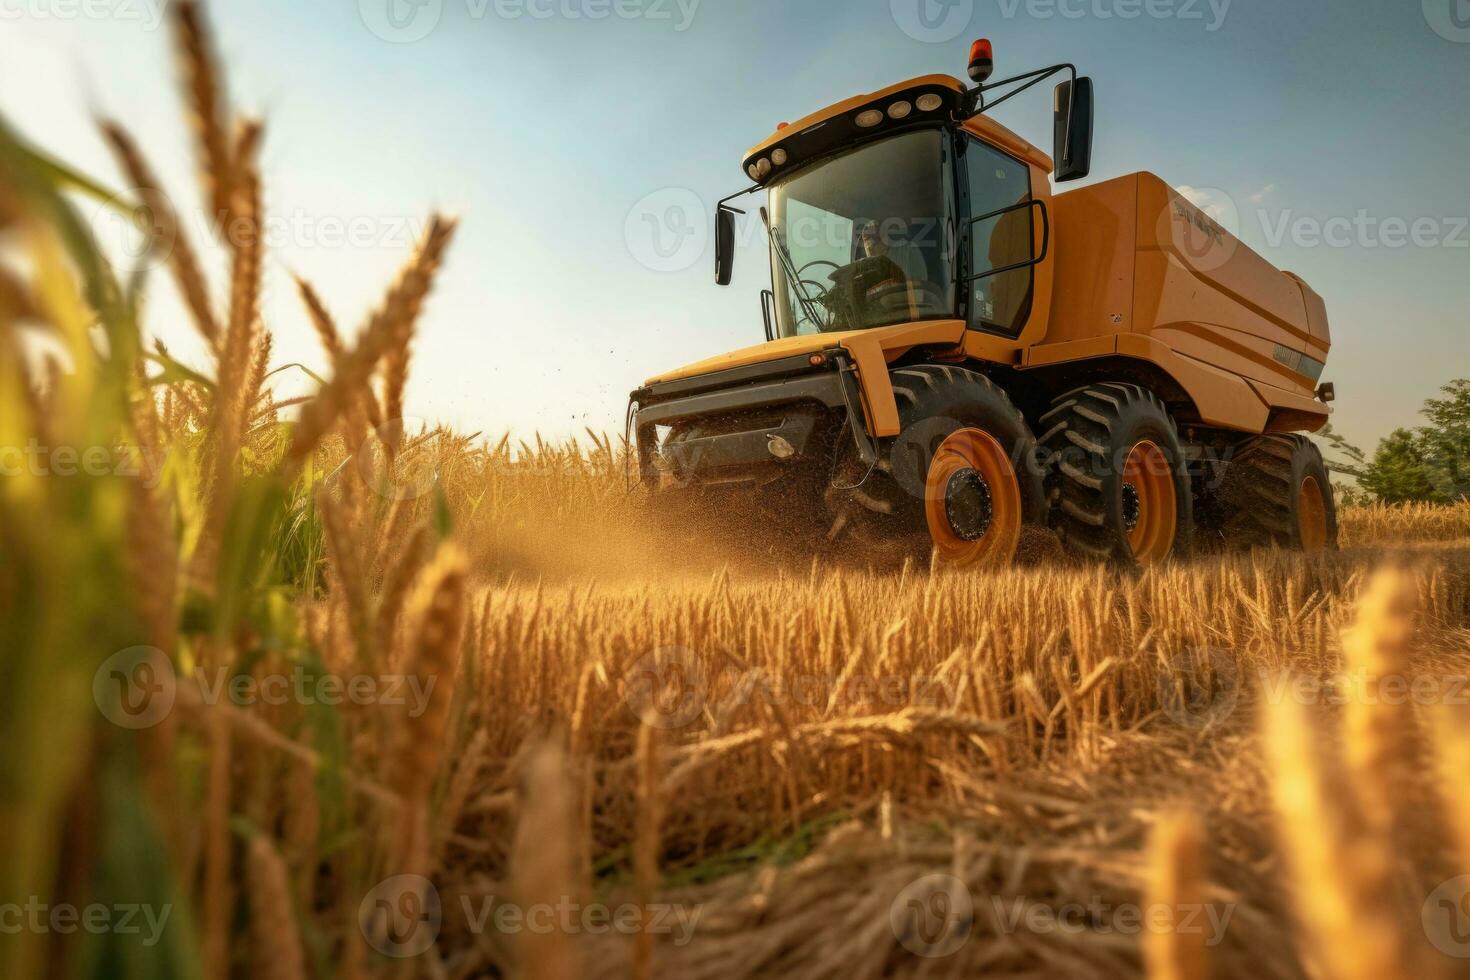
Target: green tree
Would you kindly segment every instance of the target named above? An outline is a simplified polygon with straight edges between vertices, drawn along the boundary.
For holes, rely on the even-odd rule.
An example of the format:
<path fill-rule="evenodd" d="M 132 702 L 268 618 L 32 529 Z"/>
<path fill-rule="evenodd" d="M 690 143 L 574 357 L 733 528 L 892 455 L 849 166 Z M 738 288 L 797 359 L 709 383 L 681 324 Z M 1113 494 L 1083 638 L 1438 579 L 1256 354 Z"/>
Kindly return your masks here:
<path fill-rule="evenodd" d="M 1426 466 L 1424 442 L 1419 432 L 1400 427 L 1381 441 L 1359 479 L 1360 485 L 1378 500 L 1385 503 L 1398 503 L 1441 500 Z"/>
<path fill-rule="evenodd" d="M 1426 475 L 1434 490 L 1435 500 L 1450 501 L 1470 499 L 1470 380 L 1457 379 L 1439 389 L 1444 397 L 1427 399 L 1422 413 L 1430 423 L 1418 430 Z"/>

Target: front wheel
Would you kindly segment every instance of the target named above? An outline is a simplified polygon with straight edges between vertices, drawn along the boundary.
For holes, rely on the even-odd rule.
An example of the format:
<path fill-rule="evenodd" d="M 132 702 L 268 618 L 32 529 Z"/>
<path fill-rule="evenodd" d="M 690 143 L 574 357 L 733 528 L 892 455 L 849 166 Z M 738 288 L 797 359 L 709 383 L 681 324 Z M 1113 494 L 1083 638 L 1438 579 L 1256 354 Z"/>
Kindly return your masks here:
<path fill-rule="evenodd" d="M 933 552 L 940 564 L 956 567 L 998 567 L 1015 560 L 1024 525 L 1039 523 L 1044 513 L 1043 491 L 1035 461 L 1035 441 L 1024 419 L 1001 388 L 981 373 L 950 365 L 918 364 L 895 369 L 890 374 L 902 429 L 866 477 L 856 465 L 840 469 L 838 483 L 828 492 L 828 503 L 865 554 L 922 558 Z M 862 478 L 846 482 L 846 473 Z"/>

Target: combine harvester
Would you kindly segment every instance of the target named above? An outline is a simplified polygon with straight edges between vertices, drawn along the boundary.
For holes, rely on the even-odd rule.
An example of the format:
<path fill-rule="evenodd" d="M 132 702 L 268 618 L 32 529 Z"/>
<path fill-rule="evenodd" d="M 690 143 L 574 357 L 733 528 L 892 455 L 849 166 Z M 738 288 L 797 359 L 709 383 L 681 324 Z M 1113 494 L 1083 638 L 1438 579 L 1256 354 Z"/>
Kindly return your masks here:
<path fill-rule="evenodd" d="M 1093 115 L 1092 81 L 1065 64 L 990 83 L 992 49 L 984 39 L 971 48 L 970 87 L 949 76 L 930 75 L 844 101 L 778 130 L 748 153 L 743 166 L 754 183 L 716 208 L 716 282 L 730 282 L 735 241 L 734 198 L 766 189 L 770 206 L 759 210 L 770 244 L 773 289 L 761 292 L 767 342 L 656 376 L 630 395 L 639 472 L 658 509 L 689 497 L 721 514 L 754 504 L 769 530 L 805 524 L 831 542 L 855 542 L 868 551 L 933 552 L 948 565 L 997 565 L 1013 560 L 1025 526 L 1052 527 L 1072 553 L 1146 565 L 1188 553 L 1197 538 L 1228 546 L 1269 545 L 1310 550 L 1336 547 L 1337 528 L 1330 482 L 1319 450 L 1300 432 L 1319 430 L 1330 414 L 1331 384 L 1318 385 L 1330 343 L 1324 303 L 1300 277 L 1276 269 L 1155 175 L 1140 172 L 1058 194 L 1051 187 L 1089 174 Z M 1021 91 L 1064 72 L 1055 92 L 1053 158 L 985 114 Z"/>

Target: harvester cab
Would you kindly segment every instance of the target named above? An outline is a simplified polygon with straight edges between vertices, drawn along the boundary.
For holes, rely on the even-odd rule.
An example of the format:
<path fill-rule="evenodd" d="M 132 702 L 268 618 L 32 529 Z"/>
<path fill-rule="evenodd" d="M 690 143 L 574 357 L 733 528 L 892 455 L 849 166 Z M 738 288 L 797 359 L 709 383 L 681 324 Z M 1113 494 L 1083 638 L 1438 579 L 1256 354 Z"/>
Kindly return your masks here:
<path fill-rule="evenodd" d="M 631 394 L 639 475 L 658 505 L 696 497 L 719 513 L 756 511 L 762 528 L 819 529 L 813 541 L 855 542 L 867 552 L 936 553 L 941 562 L 965 565 L 1010 562 L 1026 527 L 1051 528 L 1073 552 L 1129 563 L 1152 563 L 1189 550 L 1200 527 L 1206 540 L 1325 547 L 1336 541 L 1332 498 L 1320 454 L 1297 430 L 1316 430 L 1327 418 L 1331 386 L 1316 387 L 1330 345 L 1324 304 L 1303 281 L 1270 265 L 1191 202 L 1150 173 L 1136 173 L 1062 193 L 1052 187 L 1090 175 L 1094 86 L 1071 65 L 1052 66 L 992 82 L 992 45 L 981 39 L 970 49 L 969 86 L 947 75 L 924 76 L 830 106 L 777 130 L 745 155 L 742 166 L 752 185 L 717 203 L 714 276 L 721 286 L 732 281 L 739 197 L 764 191 L 768 202 L 757 210 L 770 248 L 771 286 L 760 295 L 767 342 L 659 375 Z M 991 109 L 1058 76 L 1049 155 L 992 119 Z"/>

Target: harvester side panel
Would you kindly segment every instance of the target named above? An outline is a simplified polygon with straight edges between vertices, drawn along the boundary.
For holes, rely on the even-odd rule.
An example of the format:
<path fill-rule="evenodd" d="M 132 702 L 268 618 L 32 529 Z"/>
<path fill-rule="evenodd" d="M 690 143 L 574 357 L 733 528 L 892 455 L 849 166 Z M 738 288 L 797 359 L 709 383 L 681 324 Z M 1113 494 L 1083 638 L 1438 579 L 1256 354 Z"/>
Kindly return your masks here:
<path fill-rule="evenodd" d="M 1137 214 L 1137 181 L 1134 174 L 1054 196 L 1055 246 L 1054 292 L 1051 322 L 1043 343 L 1051 345 L 1130 332 L 1133 326 L 1134 280 Z"/>
<path fill-rule="evenodd" d="M 1322 299 L 1296 276 L 1277 269 L 1156 176 L 1142 172 L 1057 195 L 1056 313 L 1043 345 L 1028 354 L 1026 363 L 1036 365 L 1103 355 L 1102 346 L 1123 354 L 1138 352 L 1170 373 L 1194 400 L 1204 422 L 1247 431 L 1319 428 L 1329 409 L 1312 397 L 1331 343 Z"/>

